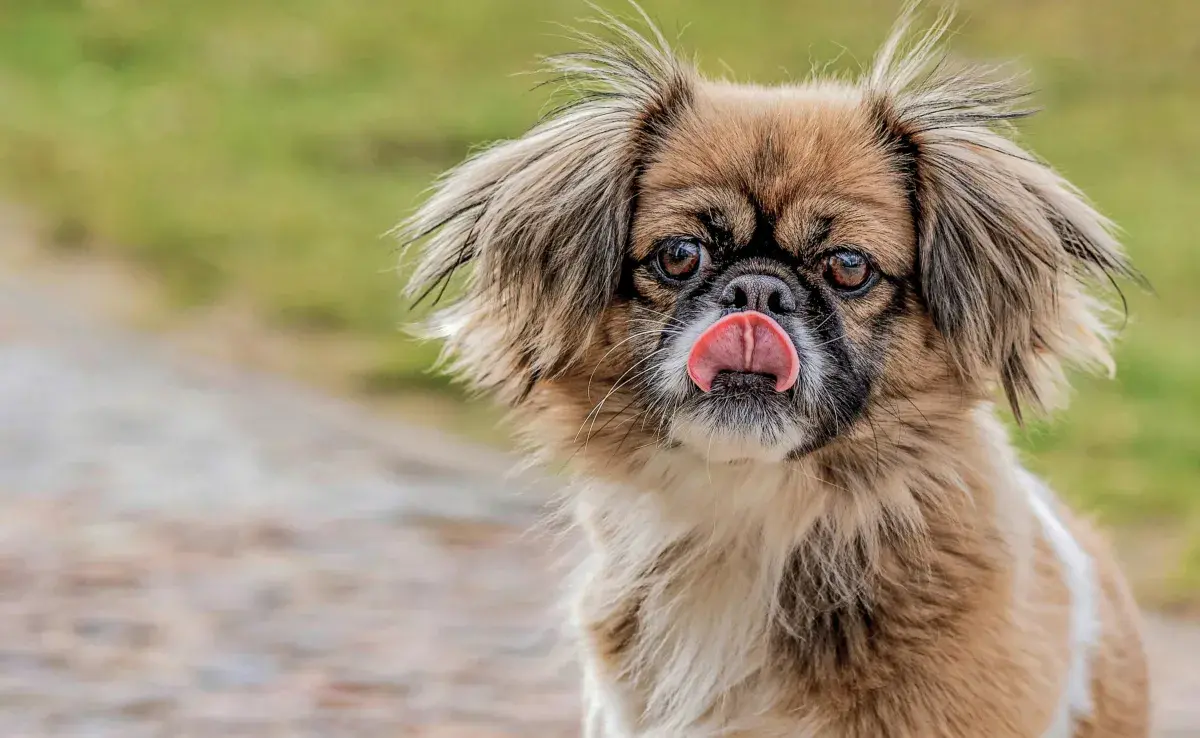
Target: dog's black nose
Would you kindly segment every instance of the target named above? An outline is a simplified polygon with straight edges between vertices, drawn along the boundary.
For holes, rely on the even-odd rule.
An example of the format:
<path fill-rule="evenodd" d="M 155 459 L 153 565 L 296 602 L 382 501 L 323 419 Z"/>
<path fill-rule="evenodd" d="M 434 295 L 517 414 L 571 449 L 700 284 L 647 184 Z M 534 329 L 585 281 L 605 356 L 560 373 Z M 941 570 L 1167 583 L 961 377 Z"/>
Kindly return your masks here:
<path fill-rule="evenodd" d="M 765 313 L 783 314 L 796 311 L 796 300 L 792 291 L 783 280 L 777 277 L 761 274 L 749 274 L 736 277 L 726 286 L 721 295 L 720 301 L 723 306 L 739 309 L 753 310 Z"/>

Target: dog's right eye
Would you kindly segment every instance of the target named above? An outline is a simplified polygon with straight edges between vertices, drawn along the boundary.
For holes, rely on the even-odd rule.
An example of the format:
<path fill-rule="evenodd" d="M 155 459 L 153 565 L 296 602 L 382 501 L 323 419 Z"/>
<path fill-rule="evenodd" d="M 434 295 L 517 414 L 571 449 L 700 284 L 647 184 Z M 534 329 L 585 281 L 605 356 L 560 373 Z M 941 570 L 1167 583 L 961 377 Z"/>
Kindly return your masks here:
<path fill-rule="evenodd" d="M 686 280 L 697 273 L 705 260 L 706 252 L 704 248 L 697 240 L 690 238 L 673 238 L 664 242 L 658 249 L 656 262 L 659 270 L 663 277 L 669 281 L 676 282 Z"/>

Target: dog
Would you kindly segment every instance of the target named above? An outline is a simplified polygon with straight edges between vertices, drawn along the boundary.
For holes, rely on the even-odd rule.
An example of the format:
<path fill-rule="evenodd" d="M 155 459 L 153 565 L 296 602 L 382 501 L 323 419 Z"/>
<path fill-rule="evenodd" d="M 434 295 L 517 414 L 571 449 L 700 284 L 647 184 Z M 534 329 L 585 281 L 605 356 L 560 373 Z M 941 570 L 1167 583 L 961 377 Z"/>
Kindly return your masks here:
<path fill-rule="evenodd" d="M 433 316 L 429 333 L 445 340 L 451 370 L 512 408 L 522 437 L 537 461 L 567 460 L 569 507 L 591 551 L 577 576 L 572 612 L 583 663 L 586 737 L 940 736 L 1122 738 L 1148 735 L 1148 687 L 1135 604 L 1104 542 L 1020 464 L 994 403 L 1003 397 L 1016 419 L 1062 405 L 1068 366 L 1112 370 L 1110 301 L 1095 287 L 1137 278 L 1109 225 L 1072 185 L 1013 141 L 1012 121 L 1027 114 L 1020 85 L 989 70 L 947 64 L 941 41 L 952 21 L 947 13 L 917 33 L 910 7 L 862 77 L 767 87 L 709 79 L 679 57 L 645 14 L 635 23 L 605 13 L 599 33 L 579 33 L 584 50 L 549 59 L 568 96 L 522 137 L 491 145 L 444 175 L 401 232 L 420 252 L 408 290 L 417 299 L 442 293 L 457 274 L 456 299 Z"/>

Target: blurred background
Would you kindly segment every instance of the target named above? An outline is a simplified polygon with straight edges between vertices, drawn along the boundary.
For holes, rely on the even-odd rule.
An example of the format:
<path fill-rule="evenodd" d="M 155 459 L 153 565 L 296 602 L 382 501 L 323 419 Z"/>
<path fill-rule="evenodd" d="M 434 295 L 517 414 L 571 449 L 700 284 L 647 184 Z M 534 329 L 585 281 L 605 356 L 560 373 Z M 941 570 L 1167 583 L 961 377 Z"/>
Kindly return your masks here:
<path fill-rule="evenodd" d="M 0 722 L 7 735 L 125 735 L 179 735 L 236 734 L 274 725 L 280 734 L 371 735 L 400 726 L 414 735 L 509 735 L 502 724 L 531 725 L 527 706 L 477 675 L 512 658 L 540 664 L 554 660 L 557 640 L 541 631 L 514 635 L 556 592 L 539 547 L 518 534 L 527 504 L 486 499 L 472 480 L 495 478 L 483 449 L 507 446 L 496 412 L 428 371 L 438 347 L 408 340 L 389 228 L 411 211 L 434 176 L 483 143 L 518 135 L 545 109 L 545 90 L 534 91 L 536 56 L 568 49 L 563 26 L 595 13 L 578 0 L 204 0 L 3 0 L 0 5 L 0 244 L 5 272 L 2 320 L 0 483 L 11 510 L 0 544 L 0 584 L 21 599 L 0 657 L 46 677 L 0 693 Z M 1130 318 L 1121 336 L 1116 380 L 1080 378 L 1070 411 L 1015 432 L 1031 466 L 1111 530 L 1144 605 L 1176 619 L 1161 621 L 1169 642 L 1199 644 L 1183 619 L 1200 614 L 1200 290 L 1200 249 L 1193 243 L 1200 184 L 1200 5 L 1192 0 L 961 0 L 955 54 L 1027 68 L 1042 113 L 1022 125 L 1022 140 L 1088 193 L 1123 229 L 1125 243 L 1156 294 L 1126 284 Z M 643 0 L 647 11 L 707 73 L 763 83 L 804 79 L 813 68 L 849 73 L 864 66 L 900 9 L 896 0 Z M 547 735 L 562 735 L 574 709 L 569 666 L 532 676 L 521 694 L 546 716 Z M 89 679 L 124 667 L 140 653 L 129 692 L 97 698 Z M 490 614 L 523 577 L 546 598 L 514 607 L 512 624 Z M 57 621 L 74 606 L 88 614 L 112 605 L 118 625 Z M 339 652 L 379 661 L 366 676 L 324 660 Z M 423 597 L 460 614 L 417 616 L 412 603 Z M 320 644 L 295 645 L 323 628 L 343 633 Z M 321 707 L 352 707 L 358 722 L 326 716 Z M 262 622 L 287 643 L 263 646 Z M 72 590 L 79 566 L 99 579 Z M 343 587 L 336 614 L 319 598 Z M 414 649 L 456 648 L 463 661 Z M 144 608 L 144 623 L 128 615 L 130 597 Z M 495 655 L 496 665 L 473 662 L 480 651 Z"/>

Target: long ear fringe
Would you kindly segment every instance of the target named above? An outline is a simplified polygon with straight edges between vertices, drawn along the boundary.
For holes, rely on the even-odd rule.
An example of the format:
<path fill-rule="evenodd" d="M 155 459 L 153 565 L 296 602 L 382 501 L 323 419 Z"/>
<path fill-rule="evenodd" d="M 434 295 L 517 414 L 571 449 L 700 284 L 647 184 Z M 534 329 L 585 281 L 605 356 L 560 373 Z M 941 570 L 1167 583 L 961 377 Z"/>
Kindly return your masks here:
<path fill-rule="evenodd" d="M 1011 121 L 1033 114 L 1019 79 L 999 75 L 997 68 L 969 67 L 950 70 L 939 44 L 951 27 L 952 13 L 943 11 L 922 35 L 909 33 L 919 3 L 910 3 L 861 84 L 865 101 L 879 118 L 883 135 L 904 163 L 900 168 L 909 175 L 924 299 L 938 328 L 945 334 L 964 378 L 987 378 L 1001 385 L 1018 420 L 1025 405 L 1042 410 L 1057 403 L 1064 385 L 1064 365 L 1112 370 L 1109 346 L 1113 332 L 1106 326 L 1107 304 L 1088 294 L 1087 288 L 1098 281 L 1115 285 L 1117 276 L 1141 280 L 1123 255 L 1110 222 L 1093 208 L 1076 188 L 1011 140 Z"/>
<path fill-rule="evenodd" d="M 608 38 L 581 31 L 574 34 L 585 50 L 547 58 L 545 68 L 566 98 L 523 137 L 494 144 L 440 177 L 427 201 L 397 229 L 403 247 L 424 243 L 406 292 L 415 299 L 440 298 L 460 267 L 473 263 L 457 301 L 433 317 L 426 333 L 446 339 L 445 351 L 453 366 L 477 386 L 498 391 L 507 401 L 518 401 L 539 378 L 554 376 L 573 363 L 587 344 L 597 315 L 609 302 L 618 282 L 629 230 L 637 167 L 651 140 L 690 99 L 695 71 L 677 60 L 663 36 L 638 7 L 649 34 L 645 36 L 608 12 L 598 22 Z"/>

